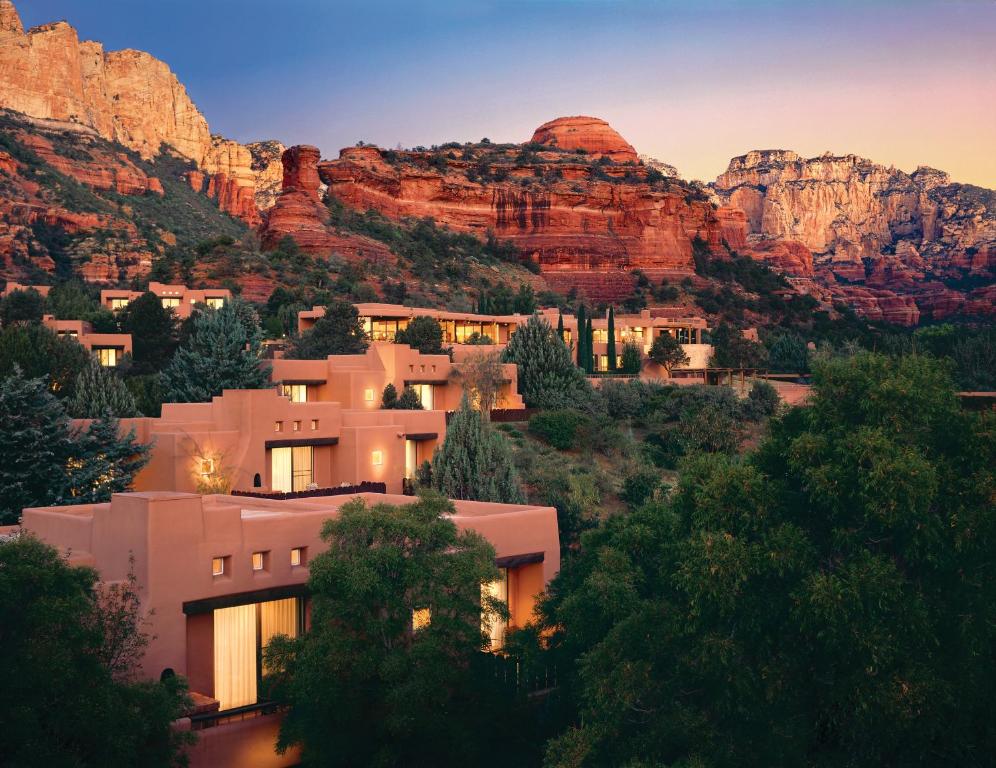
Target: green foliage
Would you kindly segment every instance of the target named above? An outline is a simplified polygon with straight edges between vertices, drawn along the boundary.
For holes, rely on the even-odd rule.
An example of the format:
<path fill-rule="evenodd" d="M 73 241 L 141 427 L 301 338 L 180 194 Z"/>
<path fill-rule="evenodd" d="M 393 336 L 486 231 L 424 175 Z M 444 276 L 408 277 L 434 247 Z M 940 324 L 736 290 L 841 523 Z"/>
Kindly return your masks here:
<path fill-rule="evenodd" d="M 67 402 L 66 409 L 73 418 L 100 418 L 105 416 L 124 417 L 139 416 L 138 408 L 131 392 L 119 376 L 112 370 L 102 365 L 94 356 L 88 365 L 78 376 L 75 383 L 75 391 L 72 399 Z"/>
<path fill-rule="evenodd" d="M 443 444 L 435 453 L 432 463 L 432 485 L 448 498 L 507 503 L 521 503 L 523 499 L 515 469 L 504 437 L 493 429 L 486 418 L 470 406 L 465 395 L 459 410 L 455 412 L 448 426 Z"/>
<path fill-rule="evenodd" d="M 632 510 L 639 509 L 643 504 L 652 499 L 661 487 L 661 479 L 658 473 L 650 470 L 641 470 L 625 478 L 620 497 Z"/>
<path fill-rule="evenodd" d="M 535 295 L 531 286 L 525 283 L 520 284 L 514 300 L 513 308 L 516 313 L 523 314 L 533 314 L 537 308 Z"/>
<path fill-rule="evenodd" d="M 73 431 L 61 403 L 47 391 L 43 378 L 27 379 L 15 368 L 14 373 L 0 381 L 0 483 L 0 526 L 15 523 L 24 507 L 87 503 L 109 500 L 111 493 L 128 488 L 134 475 L 145 463 L 148 448 L 135 444 L 133 432 L 122 439 L 117 436 L 117 420 L 96 420 L 84 431 Z"/>
<path fill-rule="evenodd" d="M 535 415 L 530 418 L 528 427 L 530 432 L 559 450 L 571 450 L 577 447 L 577 442 L 581 429 L 589 420 L 587 416 L 576 410 L 560 410 L 544 411 Z"/>
<path fill-rule="evenodd" d="M 607 328 L 607 346 L 608 372 L 615 372 L 617 368 L 617 359 L 615 333 L 614 308 L 610 306 L 608 311 Z"/>
<path fill-rule="evenodd" d="M 577 367 L 583 371 L 587 371 L 587 344 L 588 342 L 586 320 L 586 310 L 583 304 L 580 304 L 576 312 L 577 324 L 576 359 Z"/>
<path fill-rule="evenodd" d="M 150 292 L 146 292 L 128 304 L 120 313 L 121 330 L 132 335 L 133 352 L 132 361 L 132 372 L 136 375 L 159 373 L 166 367 L 172 358 L 178 343 L 178 328 L 175 316 L 171 309 L 164 308 L 160 298 Z"/>
<path fill-rule="evenodd" d="M 169 365 L 162 373 L 162 386 L 165 398 L 170 402 L 207 402 L 227 389 L 258 389 L 270 387 L 269 366 L 261 363 L 262 335 L 255 309 L 238 299 L 231 299 L 217 309 L 206 308 L 198 312 L 193 320 L 191 335 L 177 351 Z"/>
<path fill-rule="evenodd" d="M 69 566 L 55 549 L 25 534 L 11 539 L 0 539 L 0 654 L 5 662 L 0 668 L 0 686 L 7 701 L 0 709 L 0 752 L 10 767 L 99 765 L 120 768 L 137 765 L 165 768 L 176 765 L 183 745 L 191 741 L 190 736 L 172 728 L 173 721 L 182 716 L 188 705 L 184 680 L 175 677 L 162 682 L 133 682 L 146 641 L 142 629 L 143 615 L 134 581 L 113 588 L 99 584 L 95 570 Z"/>
<path fill-rule="evenodd" d="M 439 322 L 434 318 L 427 316 L 419 316 L 411 320 L 406 328 L 398 331 L 395 336 L 395 344 L 405 344 L 423 354 L 445 354 L 446 350 L 443 346 L 443 331 Z"/>
<path fill-rule="evenodd" d="M 57 283 L 53 286 L 45 300 L 47 312 L 61 320 L 73 320 L 80 319 L 93 322 L 92 318 L 99 315 L 103 320 L 108 313 L 102 312 L 98 297 L 90 287 L 77 280 Z M 97 332 L 115 332 L 116 326 L 113 331 L 102 328 Z"/>
<path fill-rule="evenodd" d="M 589 385 L 580 371 L 573 363 L 566 345 L 546 321 L 534 315 L 514 332 L 502 356 L 503 362 L 518 364 L 518 388 L 528 408 L 545 408 L 586 407 L 591 401 L 593 396 Z"/>
<path fill-rule="evenodd" d="M 711 333 L 711 341 L 713 348 L 712 358 L 709 363 L 710 367 L 731 368 L 763 368 L 767 362 L 767 356 L 764 346 L 758 342 L 746 339 L 738 328 L 725 324 L 721 324 Z"/>
<path fill-rule="evenodd" d="M 50 392 L 63 399 L 73 398 L 75 392 L 75 384 L 80 374 L 90 364 L 91 354 L 74 339 L 59 337 L 56 333 L 41 325 L 22 325 L 18 324 L 0 329 L 0 379 L 14 375 L 15 368 L 19 368 L 26 378 L 46 377 L 46 384 Z"/>
<path fill-rule="evenodd" d="M 639 374 L 642 368 L 643 362 L 643 354 L 640 346 L 632 342 L 628 342 L 623 345 L 621 360 L 621 373 L 631 375 Z"/>
<path fill-rule="evenodd" d="M 34 289 L 17 290 L 0 299 L 0 324 L 6 327 L 16 323 L 39 323 L 44 312 L 45 302 L 42 296 Z"/>
<path fill-rule="evenodd" d="M 325 307 L 325 314 L 314 323 L 313 327 L 293 340 L 287 352 L 287 357 L 295 359 L 323 359 L 330 355 L 361 354 L 366 351 L 369 343 L 354 305 L 348 301 L 334 300 Z"/>
<path fill-rule="evenodd" d="M 627 516 L 615 516 L 585 535 L 580 553 L 562 569 L 541 609 L 550 640 L 549 662 L 568 672 L 559 680 L 564 732 L 548 745 L 546 766 L 659 765 L 744 766 L 989 765 L 996 731 L 991 694 L 996 675 L 988 650 L 996 640 L 996 581 L 990 578 L 996 547 L 993 415 L 961 412 L 945 367 L 926 357 L 894 359 L 866 354 L 815 365 L 813 403 L 776 419 L 757 453 L 742 460 L 705 454 L 686 461 L 673 498 L 653 501 Z"/>
<path fill-rule="evenodd" d="M 125 379 L 125 383 L 135 402 L 138 411 L 143 415 L 149 417 L 156 417 L 160 416 L 163 397 L 160 374 L 131 375 Z"/>
<path fill-rule="evenodd" d="M 745 415 L 754 420 L 759 420 L 774 415 L 780 403 L 780 399 L 776 390 L 771 384 L 765 381 L 760 380 L 754 382 L 743 407 Z"/>
<path fill-rule="evenodd" d="M 482 631 L 482 607 L 487 622 L 508 613 L 498 600 L 482 597 L 481 586 L 498 578 L 493 547 L 478 533 L 458 530 L 449 517 L 454 511 L 452 504 L 436 494 L 427 494 L 408 506 L 366 505 L 361 499 L 348 503 L 337 517 L 326 521 L 321 534 L 329 548 L 311 561 L 309 585 L 312 596 L 312 629 L 300 639 L 276 639 L 265 652 L 273 698 L 291 705 L 281 730 L 279 747 L 300 745 L 304 765 L 410 767 L 497 766 L 530 762 L 521 745 L 528 728 L 520 719 L 520 705 L 510 690 L 497 682 L 488 657 L 480 652 L 487 641 Z M 428 624 L 414 631 L 413 614 L 428 609 Z"/>
<path fill-rule="evenodd" d="M 405 386 L 394 407 L 400 410 L 423 410 L 423 406 L 417 393 L 412 386 Z"/>
<path fill-rule="evenodd" d="M 809 351 L 804 340 L 796 334 L 790 333 L 783 333 L 768 344 L 768 368 L 774 372 L 797 373 L 809 373 Z"/>
<path fill-rule="evenodd" d="M 663 368 L 669 376 L 674 368 L 687 364 L 689 359 L 682 346 L 672 334 L 663 331 L 653 342 L 648 356 L 651 361 Z"/>
<path fill-rule="evenodd" d="M 382 397 L 381 407 L 385 409 L 393 409 L 397 407 L 398 399 L 398 395 L 397 390 L 393 383 L 388 383 L 383 390 Z"/>

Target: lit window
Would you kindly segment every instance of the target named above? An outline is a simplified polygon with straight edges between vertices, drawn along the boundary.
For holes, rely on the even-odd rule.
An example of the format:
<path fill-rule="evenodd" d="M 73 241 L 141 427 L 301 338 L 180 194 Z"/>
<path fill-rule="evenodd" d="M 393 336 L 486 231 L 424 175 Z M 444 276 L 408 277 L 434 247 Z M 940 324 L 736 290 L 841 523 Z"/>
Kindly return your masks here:
<path fill-rule="evenodd" d="M 290 563 L 292 567 L 296 567 L 304 565 L 305 561 L 305 547 L 298 547 L 290 549 Z"/>
<path fill-rule="evenodd" d="M 300 431 L 301 422 L 299 420 L 295 420 L 294 422 L 293 420 L 293 431 L 298 432 L 296 431 Z"/>
<path fill-rule="evenodd" d="M 114 348 L 98 348 L 94 350 L 101 365 L 105 367 L 116 367 L 118 360 L 118 350 Z"/>
<path fill-rule="evenodd" d="M 412 626 L 414 633 L 429 626 L 431 622 L 431 608 L 421 608 L 413 611 Z"/>
<path fill-rule="evenodd" d="M 315 419 L 311 419 L 311 427 L 312 431 L 314 431 L 318 429 L 319 425 L 319 420 Z"/>
<path fill-rule="evenodd" d="M 224 305 L 224 297 L 212 297 L 210 298 L 206 298 L 205 302 L 207 306 L 213 309 L 221 309 Z"/>
<path fill-rule="evenodd" d="M 372 451 L 372 464 L 375 466 L 381 466 L 383 463 L 383 452 L 379 450 Z"/>
<path fill-rule="evenodd" d="M 161 298 L 162 308 L 178 308 L 180 305 L 180 299 L 177 297 L 165 297 Z"/>
<path fill-rule="evenodd" d="M 284 396 L 289 398 L 293 402 L 307 402 L 307 385 L 303 384 L 283 384 L 281 387 L 281 392 Z"/>
<path fill-rule="evenodd" d="M 283 426 L 283 422 L 281 421 L 276 421 L 275 424 L 275 432 L 282 432 Z"/>
<path fill-rule="evenodd" d="M 265 570 L 266 558 L 267 552 L 254 552 L 252 555 L 252 571 L 261 571 Z"/>
<path fill-rule="evenodd" d="M 216 557 L 212 559 L 212 576 L 222 576 L 225 572 L 225 557 Z"/>
<path fill-rule="evenodd" d="M 492 650 L 500 650 L 503 646 L 508 623 L 505 619 L 494 615 L 488 616 L 482 612 L 482 628 L 490 638 L 490 645 Z M 499 601 L 507 606 L 508 600 L 508 570 L 504 568 L 499 568 L 500 575 L 498 581 L 481 585 L 481 593 L 482 599 L 489 598 Z"/>
<path fill-rule="evenodd" d="M 214 459 L 211 458 L 201 459 L 201 469 L 200 473 L 203 477 L 207 477 L 213 474 L 215 470 L 214 465 Z"/>
<path fill-rule="evenodd" d="M 125 298 L 112 298 L 110 301 L 110 308 L 113 312 L 127 307 L 129 303 L 129 299 Z"/>
<path fill-rule="evenodd" d="M 364 397 L 365 401 L 370 402 L 374 401 L 374 389 L 370 388 L 366 388 L 364 393 Z"/>

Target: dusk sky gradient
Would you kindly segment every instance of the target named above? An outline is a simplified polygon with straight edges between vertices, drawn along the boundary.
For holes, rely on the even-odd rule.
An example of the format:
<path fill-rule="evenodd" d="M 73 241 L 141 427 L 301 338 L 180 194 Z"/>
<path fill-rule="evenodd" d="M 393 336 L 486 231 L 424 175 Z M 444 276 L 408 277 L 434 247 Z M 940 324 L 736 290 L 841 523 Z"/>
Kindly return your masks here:
<path fill-rule="evenodd" d="M 101 40 L 108 49 L 138 48 L 163 59 L 176 72 L 216 133 L 243 141 L 271 138 L 319 146 L 327 158 L 360 139 L 387 147 L 474 140 L 525 141 L 539 124 L 560 115 L 591 114 L 607 120 L 639 150 L 677 166 L 685 178 L 715 179 L 731 157 L 756 148 L 786 148 L 808 157 L 826 151 L 858 154 L 911 172 L 919 163 L 947 170 L 955 180 L 996 188 L 996 0 L 739 1 L 562 0 L 359 2 L 302 0 L 15 0 L 26 27 L 65 18 L 87 39 Z"/>

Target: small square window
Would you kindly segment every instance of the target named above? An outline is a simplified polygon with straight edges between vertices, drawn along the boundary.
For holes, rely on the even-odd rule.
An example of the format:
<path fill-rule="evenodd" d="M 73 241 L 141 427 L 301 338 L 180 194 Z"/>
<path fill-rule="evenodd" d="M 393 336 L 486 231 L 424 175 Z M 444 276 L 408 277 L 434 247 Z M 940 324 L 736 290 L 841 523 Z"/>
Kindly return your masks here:
<path fill-rule="evenodd" d="M 225 557 L 216 557 L 212 559 L 212 576 L 222 576 L 225 572 Z"/>
<path fill-rule="evenodd" d="M 383 463 L 383 452 L 379 450 L 372 451 L 372 464 L 375 466 L 381 466 Z"/>
<path fill-rule="evenodd" d="M 293 422 L 293 431 L 298 432 L 296 431 L 300 431 L 301 423 L 298 419 Z"/>
<path fill-rule="evenodd" d="M 290 563 L 292 567 L 296 567 L 304 565 L 306 560 L 306 548 L 302 547 L 299 547 L 290 549 Z"/>
<path fill-rule="evenodd" d="M 275 424 L 275 432 L 281 432 L 283 428 L 283 422 L 281 421 L 276 421 Z"/>
<path fill-rule="evenodd" d="M 315 419 L 311 419 L 311 428 L 313 431 L 318 429 L 319 425 L 319 420 Z"/>
<path fill-rule="evenodd" d="M 374 401 L 374 389 L 370 388 L 366 388 L 364 393 L 364 397 L 365 401 L 370 402 Z"/>
<path fill-rule="evenodd" d="M 253 571 L 264 571 L 266 567 L 268 556 L 267 558 L 268 552 L 253 552 L 251 562 Z"/>

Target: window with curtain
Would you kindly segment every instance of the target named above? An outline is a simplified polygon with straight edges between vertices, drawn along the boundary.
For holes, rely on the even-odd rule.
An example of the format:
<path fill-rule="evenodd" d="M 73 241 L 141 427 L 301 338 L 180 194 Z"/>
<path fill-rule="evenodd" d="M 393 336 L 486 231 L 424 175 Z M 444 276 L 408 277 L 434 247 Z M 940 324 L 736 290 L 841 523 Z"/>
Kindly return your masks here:
<path fill-rule="evenodd" d="M 220 711 L 257 703 L 259 679 L 266 671 L 263 665 L 263 651 L 275 635 L 298 636 L 302 615 L 300 597 L 277 600 L 220 609 L 213 611 L 214 627 L 214 697 L 220 701 Z"/>
<path fill-rule="evenodd" d="M 101 365 L 107 367 L 116 367 L 118 360 L 118 350 L 114 348 L 96 348 L 93 352 L 96 354 Z"/>
<path fill-rule="evenodd" d="M 306 490 L 313 482 L 313 446 L 297 446 L 293 447 L 271 448 L 271 486 L 274 491 L 287 492 Z"/>
<path fill-rule="evenodd" d="M 307 384 L 281 384 L 281 391 L 283 396 L 287 397 L 293 402 L 307 402 Z"/>
<path fill-rule="evenodd" d="M 161 304 L 163 308 L 178 308 L 180 305 L 180 298 L 176 297 L 162 297 L 161 300 Z"/>
<path fill-rule="evenodd" d="M 424 410 L 433 410 L 433 386 L 430 384 L 412 384 L 411 386 L 418 396 Z"/>
<path fill-rule="evenodd" d="M 487 597 L 496 598 L 508 605 L 508 572 L 507 568 L 501 568 L 499 580 L 481 585 L 482 598 Z M 507 620 L 495 618 L 490 621 L 486 620 L 482 613 L 482 629 L 491 637 L 491 650 L 499 650 L 503 647 L 505 635 L 507 628 Z"/>

